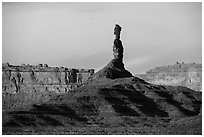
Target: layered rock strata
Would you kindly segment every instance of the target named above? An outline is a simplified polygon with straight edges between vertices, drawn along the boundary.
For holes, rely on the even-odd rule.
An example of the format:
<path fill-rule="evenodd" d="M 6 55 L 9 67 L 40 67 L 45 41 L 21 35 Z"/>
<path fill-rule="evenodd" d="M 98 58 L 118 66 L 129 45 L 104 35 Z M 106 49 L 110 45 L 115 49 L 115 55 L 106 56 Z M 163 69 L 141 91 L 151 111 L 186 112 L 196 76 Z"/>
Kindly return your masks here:
<path fill-rule="evenodd" d="M 40 85 L 44 86 L 48 85 L 52 86 L 57 85 L 65 86 L 66 87 L 70 85 L 78 84 L 83 83 L 92 75 L 93 75 L 94 71 L 93 69 L 76 69 L 60 67 L 61 68 L 55 67 L 48 67 L 48 65 L 42 65 L 40 64 L 37 66 L 30 65 L 14 66 L 7 64 L 3 64 L 2 69 L 2 83 L 3 93 L 4 91 L 11 92 L 18 92 L 20 87 L 25 86 L 30 86 L 32 87 L 36 85 Z"/>
<path fill-rule="evenodd" d="M 197 91 L 201 91 L 202 89 L 202 64 L 188 63 L 190 64 L 182 63 L 184 62 L 180 63 L 177 62 L 176 64 L 172 65 L 157 67 L 146 72 L 146 74 L 141 74 L 135 75 L 151 83 L 156 84 L 164 85 L 181 86 L 187 87 L 189 88 Z"/>
<path fill-rule="evenodd" d="M 122 28 L 117 24 L 116 24 L 114 29 L 114 33 L 115 37 L 113 48 L 113 55 L 114 57 L 105 67 L 100 70 L 95 74 L 94 74 L 92 78 L 106 77 L 109 78 L 113 79 L 117 78 L 128 77 L 132 77 L 132 74 L 128 71 L 125 68 L 123 62 L 123 53 L 124 49 L 123 48 L 122 41 L 120 39 L 120 35 Z"/>
<path fill-rule="evenodd" d="M 23 104 L 28 104 L 32 102 L 39 102 L 47 100 L 49 100 L 52 95 L 57 94 L 65 93 L 76 88 L 77 87 L 84 84 L 90 76 L 94 74 L 94 70 L 92 69 L 76 69 L 60 67 L 61 68 L 55 67 L 49 67 L 48 65 L 44 65 L 40 64 L 37 66 L 30 65 L 12 66 L 7 63 L 2 65 L 2 97 L 3 109 L 6 109 L 7 107 L 12 108 L 19 107 Z M 12 106 L 7 106 L 7 104 L 10 104 L 14 105 Z M 14 103 L 12 104 L 12 100 L 14 102 L 20 102 L 18 103 Z"/>

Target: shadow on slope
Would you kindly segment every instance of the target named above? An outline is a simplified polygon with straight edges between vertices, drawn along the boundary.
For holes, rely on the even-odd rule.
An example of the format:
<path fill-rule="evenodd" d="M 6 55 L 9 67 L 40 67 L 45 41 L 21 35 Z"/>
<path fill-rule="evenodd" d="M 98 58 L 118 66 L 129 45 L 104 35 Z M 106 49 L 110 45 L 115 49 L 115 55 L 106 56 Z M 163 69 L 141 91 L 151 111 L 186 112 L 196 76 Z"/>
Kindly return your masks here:
<path fill-rule="evenodd" d="M 104 92 L 100 92 L 101 95 L 103 95 L 106 101 L 111 104 L 114 109 L 118 114 L 128 116 L 139 116 L 139 115 L 134 109 L 130 108 L 130 103 L 129 103 L 125 101 L 124 100 L 123 98 L 115 97 L 111 94 L 115 93 L 109 89 L 102 89 L 100 90 Z"/>
<path fill-rule="evenodd" d="M 63 126 L 63 119 L 65 119 L 67 118 L 68 121 L 73 124 L 77 122 L 79 123 L 83 123 L 87 121 L 87 119 L 76 114 L 76 112 L 67 106 L 65 105 L 46 104 L 36 105 L 34 104 L 32 109 L 28 111 L 14 111 L 7 114 L 11 116 L 11 120 L 7 123 L 2 126 L 6 127 L 10 127 L 33 126 L 43 125 L 52 126 Z M 61 120 L 60 118 L 64 117 L 66 117 L 62 119 Z M 57 120 L 58 117 L 60 120 Z"/>
<path fill-rule="evenodd" d="M 199 114 L 200 113 L 200 109 L 199 107 L 195 107 L 197 108 L 193 111 L 191 111 L 183 107 L 182 108 L 182 103 L 178 102 L 179 101 L 174 100 L 173 95 L 168 93 L 169 92 L 161 91 L 156 90 L 155 93 L 157 93 L 159 96 L 164 97 L 167 102 L 177 107 L 179 110 L 180 111 L 187 116 L 194 116 Z M 195 103 L 194 107 L 196 105 L 200 105 L 201 102 L 197 101 L 194 101 L 194 105 Z M 188 96 L 190 96 L 189 93 Z M 191 99 L 193 98 L 192 96 Z M 185 94 L 187 94 L 186 92 Z"/>
<path fill-rule="evenodd" d="M 139 116 L 139 113 L 135 110 L 129 107 L 134 104 L 133 108 L 134 107 L 138 108 L 141 112 L 148 116 L 152 116 L 152 117 L 156 116 L 163 117 L 168 117 L 168 113 L 163 110 L 159 109 L 159 107 L 154 101 L 154 100 L 147 97 L 138 91 L 134 90 L 134 88 L 128 89 L 129 90 L 125 89 L 122 85 L 116 85 L 110 88 L 102 88 L 100 94 L 104 96 L 105 100 L 111 104 L 116 111 L 116 112 L 124 114 L 124 113 L 130 115 L 135 116 Z M 127 112 L 124 111 L 126 110 Z"/>
<path fill-rule="evenodd" d="M 162 86 L 154 86 L 147 83 L 146 82 L 136 78 L 122 78 L 124 79 L 108 80 L 104 79 L 95 81 L 77 89 L 74 91 L 63 94 L 54 98 L 45 104 L 33 105 L 32 108 L 27 111 L 13 111 L 8 113 L 9 121 L 2 126 L 7 127 L 21 127 L 30 126 L 34 127 L 43 126 L 78 126 L 83 125 L 83 126 L 92 124 L 95 125 L 99 124 L 103 125 L 107 125 L 110 123 L 111 127 L 114 125 L 120 125 L 124 124 L 125 126 L 130 125 L 134 126 L 139 122 L 137 117 L 150 117 L 151 120 L 154 116 L 155 118 L 162 117 L 165 119 L 171 116 L 171 113 L 176 113 L 176 115 L 178 111 L 184 112 L 185 116 L 193 116 L 199 114 L 199 109 L 195 108 L 200 108 L 202 101 L 199 97 L 201 93 L 188 92 L 182 88 L 178 91 L 178 87 L 173 87 L 176 89 L 169 89 Z M 178 100 L 174 97 L 181 93 L 182 93 Z M 186 99 L 184 98 L 189 97 Z"/>

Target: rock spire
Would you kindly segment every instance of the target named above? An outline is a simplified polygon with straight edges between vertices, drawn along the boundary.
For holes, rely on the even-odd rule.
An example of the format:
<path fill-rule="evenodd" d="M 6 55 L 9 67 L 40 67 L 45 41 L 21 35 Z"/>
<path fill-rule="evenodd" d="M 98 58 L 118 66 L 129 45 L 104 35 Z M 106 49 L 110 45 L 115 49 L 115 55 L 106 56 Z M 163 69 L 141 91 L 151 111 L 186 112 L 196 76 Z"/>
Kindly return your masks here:
<path fill-rule="evenodd" d="M 123 53 L 123 48 L 122 43 L 120 39 L 120 32 L 122 28 L 117 24 L 116 23 L 114 30 L 115 38 L 113 47 L 113 51 L 114 59 L 122 60 L 121 61 L 122 63 Z"/>
<path fill-rule="evenodd" d="M 122 28 L 117 24 L 116 24 L 114 29 L 114 33 L 115 37 L 113 48 L 113 56 L 114 58 L 103 68 L 94 74 L 92 78 L 106 77 L 109 78 L 113 79 L 117 78 L 128 77 L 133 77 L 131 73 L 124 68 L 123 59 L 123 53 L 124 49 L 123 48 L 122 41 L 120 39 L 120 35 Z"/>

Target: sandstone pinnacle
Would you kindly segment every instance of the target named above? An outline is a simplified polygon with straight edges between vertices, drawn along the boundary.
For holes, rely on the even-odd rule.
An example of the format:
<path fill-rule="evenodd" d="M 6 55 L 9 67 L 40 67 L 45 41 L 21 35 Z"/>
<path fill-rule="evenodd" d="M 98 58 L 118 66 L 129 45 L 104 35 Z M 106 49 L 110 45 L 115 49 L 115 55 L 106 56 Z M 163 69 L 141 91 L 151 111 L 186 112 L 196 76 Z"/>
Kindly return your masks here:
<path fill-rule="evenodd" d="M 117 78 L 128 77 L 132 77 L 132 74 L 124 68 L 123 59 L 123 53 L 124 49 L 123 48 L 122 41 L 120 39 L 120 35 L 122 28 L 117 24 L 116 24 L 114 29 L 114 33 L 115 37 L 113 48 L 113 59 L 103 68 L 94 74 L 92 78 L 106 77 L 109 78 L 113 79 Z"/>

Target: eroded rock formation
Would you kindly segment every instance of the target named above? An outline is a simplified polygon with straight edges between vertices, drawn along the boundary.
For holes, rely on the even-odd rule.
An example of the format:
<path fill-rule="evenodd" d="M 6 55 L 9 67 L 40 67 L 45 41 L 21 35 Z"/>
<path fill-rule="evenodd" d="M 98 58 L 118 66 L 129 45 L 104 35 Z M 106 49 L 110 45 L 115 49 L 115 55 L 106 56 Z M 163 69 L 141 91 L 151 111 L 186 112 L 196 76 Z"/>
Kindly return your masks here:
<path fill-rule="evenodd" d="M 146 74 L 141 74 L 135 75 L 151 83 L 156 84 L 166 85 L 181 86 L 187 87 L 194 90 L 199 91 L 203 90 L 202 89 L 202 64 L 198 64 L 192 63 L 186 64 L 182 62 L 183 63 L 179 63 L 177 62 L 176 64 L 172 65 L 157 67 L 146 72 Z"/>
<path fill-rule="evenodd" d="M 122 28 L 117 24 L 116 23 L 114 30 L 115 38 L 113 48 L 113 55 L 114 57 L 105 67 L 100 70 L 95 74 L 94 74 L 92 78 L 95 79 L 93 78 L 105 77 L 113 79 L 117 78 L 128 77 L 132 77 L 132 74 L 128 71 L 125 68 L 123 62 L 123 50 L 124 50 L 122 45 L 122 41 L 120 39 L 120 35 Z"/>
<path fill-rule="evenodd" d="M 42 85 L 47 85 L 51 86 L 58 85 L 65 86 L 65 87 L 71 84 L 73 85 L 76 84 L 83 83 L 94 73 L 94 69 L 76 69 L 60 67 L 61 68 L 55 67 L 49 67 L 45 64 L 46 65 L 39 64 L 38 66 L 28 65 L 14 66 L 10 65 L 7 63 L 8 64 L 3 64 L 2 71 L 2 83 L 3 91 L 12 92 L 18 92 L 19 88 L 23 86 L 27 86 Z"/>
<path fill-rule="evenodd" d="M 3 109 L 19 107 L 21 107 L 17 105 L 25 104 L 23 105 L 28 104 L 34 102 L 39 102 L 49 100 L 50 97 L 54 94 L 64 93 L 74 89 L 79 86 L 85 83 L 90 76 L 93 75 L 94 71 L 93 69 L 76 69 L 60 67 L 61 68 L 55 67 L 49 67 L 49 66 L 45 64 L 45 65 L 40 64 L 37 66 L 29 65 L 13 66 L 6 63 L 2 65 L 2 83 Z M 14 100 L 17 100 L 21 103 L 15 103 L 9 102 Z M 7 106 L 7 104 L 13 105 L 15 106 Z"/>

